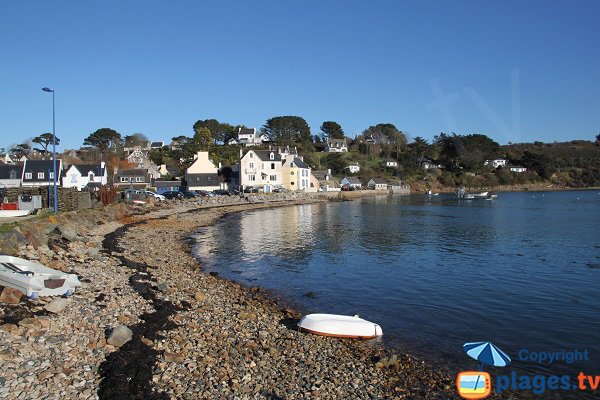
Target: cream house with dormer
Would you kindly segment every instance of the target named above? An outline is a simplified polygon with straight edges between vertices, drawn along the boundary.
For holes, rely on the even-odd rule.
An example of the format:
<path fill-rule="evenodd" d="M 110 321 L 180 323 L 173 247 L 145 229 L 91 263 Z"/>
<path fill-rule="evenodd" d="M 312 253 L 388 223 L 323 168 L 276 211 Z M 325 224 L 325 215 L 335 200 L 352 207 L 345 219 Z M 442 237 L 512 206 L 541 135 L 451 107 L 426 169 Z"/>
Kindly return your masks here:
<path fill-rule="evenodd" d="M 282 156 L 279 152 L 272 150 L 250 150 L 243 155 L 240 149 L 240 185 L 245 188 L 249 187 L 260 188 L 266 192 L 270 192 L 275 188 L 282 186 Z"/>

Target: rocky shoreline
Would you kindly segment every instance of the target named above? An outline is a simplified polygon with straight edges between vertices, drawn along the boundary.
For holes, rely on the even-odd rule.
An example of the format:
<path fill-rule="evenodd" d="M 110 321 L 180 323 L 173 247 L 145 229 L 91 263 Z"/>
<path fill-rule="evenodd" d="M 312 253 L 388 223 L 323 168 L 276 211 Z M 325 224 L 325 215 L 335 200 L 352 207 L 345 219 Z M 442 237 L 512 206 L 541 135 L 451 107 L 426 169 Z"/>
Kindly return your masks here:
<path fill-rule="evenodd" d="M 248 288 L 203 272 L 191 253 L 186 238 L 194 230 L 215 222 L 226 214 L 252 209 L 328 200 L 301 196 L 295 199 L 232 200 L 229 204 L 169 203 L 126 210 L 118 221 L 108 216 L 94 224 L 84 224 L 71 239 L 51 240 L 45 245 L 20 247 L 20 254 L 27 258 L 36 258 L 56 268 L 77 273 L 83 284 L 61 310 L 47 311 L 49 300 L 41 299 L 0 306 L 0 398 L 84 399 L 251 398 L 291 399 L 390 398 L 454 398 L 454 375 L 407 354 L 394 354 L 378 343 L 326 338 L 298 332 L 295 327 L 299 314 L 274 302 L 259 288 Z"/>

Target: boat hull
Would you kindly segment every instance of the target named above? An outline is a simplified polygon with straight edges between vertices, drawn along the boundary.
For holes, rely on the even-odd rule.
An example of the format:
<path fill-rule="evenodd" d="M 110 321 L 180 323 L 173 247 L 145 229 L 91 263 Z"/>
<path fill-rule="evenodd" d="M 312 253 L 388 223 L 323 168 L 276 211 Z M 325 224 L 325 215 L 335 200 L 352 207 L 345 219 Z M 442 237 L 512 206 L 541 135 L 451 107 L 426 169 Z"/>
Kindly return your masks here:
<path fill-rule="evenodd" d="M 32 211 L 33 210 L 0 210 L 0 218 L 7 218 L 20 217 L 29 215 Z"/>
<path fill-rule="evenodd" d="M 11 287 L 20 291 L 27 296 L 31 298 L 35 298 L 39 296 L 51 296 L 70 295 L 74 293 L 76 287 L 80 285 L 78 277 L 74 274 L 70 274 L 46 267 L 40 263 L 16 257 L 0 255 L 0 285 Z"/>
<path fill-rule="evenodd" d="M 348 316 L 329 314 L 310 314 L 303 317 L 298 324 L 300 330 L 314 334 L 323 336 L 343 338 L 351 338 L 370 339 L 382 336 L 382 331 L 379 325 L 369 321 L 362 319 L 357 316 Z"/>

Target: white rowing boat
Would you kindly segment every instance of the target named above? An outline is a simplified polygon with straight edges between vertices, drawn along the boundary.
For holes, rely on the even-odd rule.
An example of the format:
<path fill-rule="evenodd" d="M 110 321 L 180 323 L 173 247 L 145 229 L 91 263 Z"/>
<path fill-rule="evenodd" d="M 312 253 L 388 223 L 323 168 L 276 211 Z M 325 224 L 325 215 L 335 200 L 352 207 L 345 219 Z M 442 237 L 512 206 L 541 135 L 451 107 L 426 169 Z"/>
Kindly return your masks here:
<path fill-rule="evenodd" d="M 62 272 L 45 266 L 37 262 L 10 256 L 0 255 L 0 286 L 10 287 L 18 290 L 27 296 L 33 299 L 39 296 L 49 296 L 70 295 L 74 293 L 76 287 L 80 285 L 80 281 L 76 275 Z"/>
<path fill-rule="evenodd" d="M 310 314 L 303 317 L 297 325 L 301 330 L 318 335 L 345 338 L 361 338 L 368 339 L 382 336 L 382 330 L 379 325 L 363 319 L 358 316 L 348 316 L 329 314 Z"/>
<path fill-rule="evenodd" d="M 25 216 L 29 215 L 32 211 L 33 210 L 0 210 L 0 218 L 9 218 Z"/>

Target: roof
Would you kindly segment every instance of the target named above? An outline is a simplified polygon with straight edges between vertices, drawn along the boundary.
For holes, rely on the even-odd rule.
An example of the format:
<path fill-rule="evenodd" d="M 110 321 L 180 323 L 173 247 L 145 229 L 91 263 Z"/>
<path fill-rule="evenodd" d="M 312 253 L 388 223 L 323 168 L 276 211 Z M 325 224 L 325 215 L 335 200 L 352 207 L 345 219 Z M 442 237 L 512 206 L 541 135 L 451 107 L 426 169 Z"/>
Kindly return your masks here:
<path fill-rule="evenodd" d="M 344 179 L 348 181 L 348 183 L 353 185 L 356 184 L 362 184 L 360 180 L 358 178 L 354 177 L 346 177 L 341 180 L 345 180 Z"/>
<path fill-rule="evenodd" d="M 383 161 L 386 162 L 392 162 L 397 163 L 398 161 L 394 159 L 390 158 L 387 158 Z"/>
<path fill-rule="evenodd" d="M 294 158 L 293 163 L 294 164 L 299 168 L 308 169 L 311 167 L 309 166 L 300 159 L 298 158 Z"/>
<path fill-rule="evenodd" d="M 181 181 L 179 180 L 156 180 L 152 182 L 153 186 L 157 188 L 162 188 L 169 187 L 167 188 L 174 187 L 180 187 L 181 185 Z"/>
<path fill-rule="evenodd" d="M 23 167 L 22 165 L 0 165 L 0 179 L 4 180 L 5 179 L 11 179 L 10 175 L 11 171 L 15 171 L 16 175 L 16 179 L 21 179 Z"/>
<path fill-rule="evenodd" d="M 99 176 L 104 175 L 101 166 L 97 164 L 79 164 L 75 165 L 75 164 L 71 166 L 74 167 L 80 172 L 82 176 L 87 176 L 91 171 L 94 175 Z"/>
<path fill-rule="evenodd" d="M 381 178 L 374 178 L 369 181 L 369 182 L 373 181 L 376 184 L 386 184 L 387 186 L 387 181 L 385 179 Z"/>
<path fill-rule="evenodd" d="M 238 135 L 255 135 L 255 129 L 253 128 L 245 128 L 241 127 L 239 130 Z"/>
<path fill-rule="evenodd" d="M 220 180 L 217 173 L 202 173 L 198 174 L 188 174 L 186 179 L 188 186 L 214 186 L 219 184 Z"/>
<path fill-rule="evenodd" d="M 257 154 L 258 157 L 263 161 L 281 161 L 281 155 L 274 151 L 264 150 L 250 150 Z M 274 155 L 274 159 L 270 159 L 270 155 L 272 152 Z"/>
<path fill-rule="evenodd" d="M 164 146 L 164 142 L 162 141 L 154 141 L 156 142 L 151 142 L 150 147 L 153 148 L 160 148 Z"/>
<path fill-rule="evenodd" d="M 147 174 L 147 170 L 143 169 L 128 169 L 124 170 L 121 170 L 117 172 L 117 176 L 144 176 Z"/>
<path fill-rule="evenodd" d="M 344 145 L 346 145 L 346 139 L 328 139 L 327 143 L 329 147 L 341 147 Z"/>
<path fill-rule="evenodd" d="M 53 160 L 27 160 L 24 166 L 24 173 L 32 173 L 32 178 L 30 179 L 24 178 L 23 181 L 32 182 L 47 182 L 49 178 L 46 174 L 49 170 L 51 173 L 54 169 Z M 61 160 L 57 159 L 56 161 L 57 175 L 57 179 L 61 172 Z M 38 178 L 38 173 L 44 173 L 44 178 Z"/>

